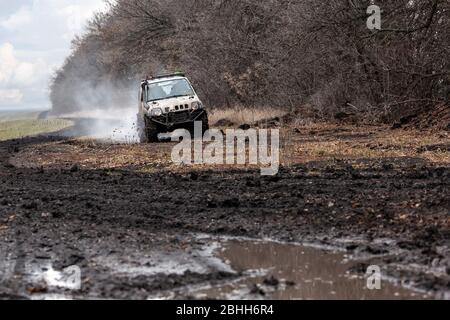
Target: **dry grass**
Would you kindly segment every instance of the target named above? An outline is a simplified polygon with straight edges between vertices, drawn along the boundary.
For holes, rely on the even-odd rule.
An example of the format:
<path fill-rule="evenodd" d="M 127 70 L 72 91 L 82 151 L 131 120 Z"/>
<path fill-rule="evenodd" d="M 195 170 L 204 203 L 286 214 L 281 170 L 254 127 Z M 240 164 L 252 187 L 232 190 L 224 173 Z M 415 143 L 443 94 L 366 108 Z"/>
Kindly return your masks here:
<path fill-rule="evenodd" d="M 291 134 L 292 129 L 285 129 L 283 135 L 283 159 L 286 164 L 299 163 L 317 160 L 344 159 L 379 158 L 415 157 L 424 159 L 432 163 L 445 164 L 450 164 L 450 152 L 443 147 L 443 150 L 423 151 L 422 148 L 439 145 L 450 145 L 450 135 L 443 132 L 439 133 L 414 130 L 391 130 L 386 127 L 363 127 L 328 125 L 315 125 L 300 128 L 301 134 Z"/>
<path fill-rule="evenodd" d="M 450 134 L 445 132 L 435 132 L 392 130 L 388 127 L 370 126 L 359 127 L 348 125 L 324 124 L 312 124 L 300 126 L 281 127 L 281 165 L 286 166 L 305 163 L 310 161 L 349 160 L 376 158 L 390 158 L 411 157 L 423 159 L 431 163 L 435 163 L 446 166 L 450 165 Z M 172 143 L 146 144 L 111 144 L 88 139 L 78 139 L 67 142 L 63 141 L 51 142 L 34 145 L 20 150 L 11 163 L 18 167 L 70 168 L 72 164 L 77 164 L 83 169 L 105 169 L 118 168 L 134 170 L 147 173 L 161 172 L 163 170 L 184 173 L 194 170 L 212 170 L 223 171 L 227 169 L 259 169 L 259 166 L 251 165 L 190 165 L 178 166 L 171 161 Z M 428 151 L 424 151 L 424 147 L 430 147 L 442 144 L 443 149 L 432 148 Z"/>
<path fill-rule="evenodd" d="M 234 107 L 236 108 L 221 109 L 212 111 L 209 116 L 209 120 L 211 125 L 215 125 L 221 121 L 221 120 L 225 120 L 235 125 L 248 124 L 253 124 L 259 121 L 264 120 L 271 119 L 284 116 L 287 112 L 279 109 L 265 108 L 244 108 Z"/>

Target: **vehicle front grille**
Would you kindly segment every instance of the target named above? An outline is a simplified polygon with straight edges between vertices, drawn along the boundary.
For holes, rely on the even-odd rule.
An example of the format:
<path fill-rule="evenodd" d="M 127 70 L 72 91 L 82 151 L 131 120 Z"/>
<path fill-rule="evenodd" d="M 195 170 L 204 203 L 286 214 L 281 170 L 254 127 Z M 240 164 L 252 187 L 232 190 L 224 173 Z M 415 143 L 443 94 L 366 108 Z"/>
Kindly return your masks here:
<path fill-rule="evenodd" d="M 168 116 L 169 123 L 175 123 L 184 122 L 190 120 L 190 112 L 188 111 L 182 111 L 184 112 L 180 112 L 170 113 Z"/>
<path fill-rule="evenodd" d="M 187 104 L 183 105 L 175 106 L 175 110 L 185 110 L 189 109 L 189 105 Z"/>
<path fill-rule="evenodd" d="M 174 125 L 188 122 L 193 121 L 198 118 L 201 113 L 205 111 L 201 110 L 191 111 L 189 110 L 184 110 L 186 111 L 173 112 L 157 117 L 153 117 L 152 119 L 157 122 L 164 125 Z"/>

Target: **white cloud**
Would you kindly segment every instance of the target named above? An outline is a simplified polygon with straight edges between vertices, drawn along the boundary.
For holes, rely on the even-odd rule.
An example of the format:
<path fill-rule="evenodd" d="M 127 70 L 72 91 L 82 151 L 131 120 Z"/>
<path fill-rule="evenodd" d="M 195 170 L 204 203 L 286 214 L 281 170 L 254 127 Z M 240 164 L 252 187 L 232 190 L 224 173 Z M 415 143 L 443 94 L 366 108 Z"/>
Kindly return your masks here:
<path fill-rule="evenodd" d="M 20 90 L 16 89 L 0 89 L 0 105 L 4 104 L 7 105 L 16 105 L 21 103 L 23 98 L 23 94 Z"/>
<path fill-rule="evenodd" d="M 23 84 L 30 84 L 34 82 L 36 78 L 37 65 L 27 62 L 21 62 L 14 71 L 14 76 L 13 81 L 14 83 Z"/>
<path fill-rule="evenodd" d="M 8 82 L 12 75 L 17 64 L 17 62 L 13 54 L 13 48 L 12 44 L 8 43 L 3 44 L 5 45 L 0 46 L 0 84 L 3 83 Z"/>
<path fill-rule="evenodd" d="M 93 12 L 103 10 L 107 6 L 103 0 L 18 0 L 7 6 L 0 4 L 0 89 L 2 93 L 0 97 L 0 108 L 11 103 L 21 103 L 23 107 L 32 104 L 34 108 L 38 104 L 44 107 L 49 106 L 48 95 L 48 88 L 50 77 L 55 69 L 61 65 L 66 57 L 70 52 L 71 41 L 75 35 L 83 32 L 86 21 L 92 17 Z"/>
<path fill-rule="evenodd" d="M 41 59 L 37 59 L 34 61 L 23 61 L 17 58 L 14 47 L 11 43 L 5 43 L 0 46 L 0 106 L 21 103 L 24 96 L 23 93 L 24 89 L 28 92 L 35 92 L 39 95 L 42 95 L 43 90 L 29 90 L 29 86 L 38 87 L 38 88 L 47 83 L 47 80 L 50 74 L 49 69 L 45 61 Z"/>
<path fill-rule="evenodd" d="M 5 20 L 2 21 L 0 25 L 4 28 L 11 30 L 23 27 L 28 24 L 32 22 L 32 15 L 30 9 L 26 7 L 21 7 L 17 12 L 13 13 L 10 17 Z"/>
<path fill-rule="evenodd" d="M 39 81 L 44 77 L 48 76 L 46 63 L 41 59 L 31 62 L 25 61 L 21 61 L 15 56 L 14 46 L 10 43 L 6 43 L 0 46 L 0 85 L 15 85 L 19 86 L 26 85 L 30 85 Z"/>

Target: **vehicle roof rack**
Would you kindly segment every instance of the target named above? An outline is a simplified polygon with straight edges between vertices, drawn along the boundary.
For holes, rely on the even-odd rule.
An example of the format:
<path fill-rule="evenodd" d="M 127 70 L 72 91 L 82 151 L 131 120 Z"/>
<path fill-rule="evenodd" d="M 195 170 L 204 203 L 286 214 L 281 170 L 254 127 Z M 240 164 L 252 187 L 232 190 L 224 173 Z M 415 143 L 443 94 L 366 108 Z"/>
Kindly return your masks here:
<path fill-rule="evenodd" d="M 163 74 L 155 76 L 147 76 L 145 80 L 142 81 L 144 81 L 155 80 L 165 78 L 173 77 L 177 76 L 181 77 L 185 77 L 185 74 L 181 72 L 177 72 L 175 73 L 167 74 Z"/>

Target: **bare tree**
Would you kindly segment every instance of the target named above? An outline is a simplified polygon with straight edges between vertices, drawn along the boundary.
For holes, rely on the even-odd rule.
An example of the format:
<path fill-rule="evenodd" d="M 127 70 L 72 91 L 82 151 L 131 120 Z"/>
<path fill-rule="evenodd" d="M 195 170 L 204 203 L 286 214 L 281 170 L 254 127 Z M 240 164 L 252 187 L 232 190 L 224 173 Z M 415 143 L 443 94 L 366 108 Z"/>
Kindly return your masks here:
<path fill-rule="evenodd" d="M 327 1 L 307 0 L 298 1 L 284 0 L 253 1 L 249 0 L 119 0 L 111 4 L 108 13 L 96 16 L 89 24 L 87 33 L 74 41 L 72 54 L 55 76 L 51 89 L 51 97 L 55 110 L 79 109 L 74 97 L 84 93 L 86 86 L 97 87 L 103 82 L 111 82 L 124 87 L 134 84 L 145 74 L 179 70 L 185 71 L 201 89 L 201 94 L 210 107 L 237 106 L 268 106 L 294 109 L 308 103 L 323 117 L 332 117 L 338 112 L 353 113 L 368 119 L 391 121 L 406 114 L 434 108 L 449 102 L 450 72 L 450 3 L 445 0 L 379 0 L 374 2 L 382 8 L 382 30 L 372 31 L 366 27 L 368 0 L 331 0 Z"/>

